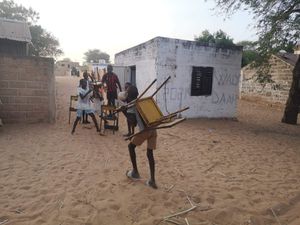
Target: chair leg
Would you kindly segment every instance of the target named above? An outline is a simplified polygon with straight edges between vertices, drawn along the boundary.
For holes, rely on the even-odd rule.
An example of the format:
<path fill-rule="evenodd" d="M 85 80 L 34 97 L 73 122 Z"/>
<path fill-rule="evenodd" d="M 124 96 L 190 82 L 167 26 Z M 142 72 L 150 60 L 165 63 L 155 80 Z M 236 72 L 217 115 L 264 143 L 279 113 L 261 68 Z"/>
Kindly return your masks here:
<path fill-rule="evenodd" d="M 117 113 L 116 121 L 117 119 L 116 123 L 118 123 L 116 125 L 118 129 L 119 123 L 119 115 Z"/>
<path fill-rule="evenodd" d="M 69 125 L 70 123 L 71 111 L 69 109 Z"/>
<path fill-rule="evenodd" d="M 113 127 L 112 131 L 113 129 L 113 135 L 115 133 L 116 123 L 115 125 L 116 120 L 114 118 L 113 123 Z"/>
<path fill-rule="evenodd" d="M 100 133 L 102 130 L 102 117 L 100 115 L 100 120 L 99 125 Z"/>

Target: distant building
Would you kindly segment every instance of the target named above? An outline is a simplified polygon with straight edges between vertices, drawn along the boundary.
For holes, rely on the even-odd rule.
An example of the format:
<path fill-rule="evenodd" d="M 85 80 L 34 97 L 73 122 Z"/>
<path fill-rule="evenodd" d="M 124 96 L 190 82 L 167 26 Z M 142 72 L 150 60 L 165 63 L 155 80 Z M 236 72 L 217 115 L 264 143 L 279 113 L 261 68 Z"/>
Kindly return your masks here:
<path fill-rule="evenodd" d="M 69 60 L 60 60 L 55 63 L 55 67 L 54 72 L 55 76 L 67 76 L 76 75 L 78 74 L 73 72 L 73 75 L 71 71 L 78 71 L 79 74 L 79 69 L 80 67 L 79 62 L 73 62 Z"/>
<path fill-rule="evenodd" d="M 260 101 L 273 104 L 284 105 L 288 98 L 291 85 L 293 77 L 292 73 L 297 61 L 299 55 L 290 53 L 280 53 L 276 55 L 272 55 L 269 62 L 271 67 L 270 70 L 271 79 L 275 82 L 274 83 L 260 84 L 256 79 L 256 73 L 257 69 L 251 67 L 251 64 L 244 67 L 241 72 L 242 76 L 241 83 L 241 92 L 240 96 L 244 99 L 251 100 Z"/>
<path fill-rule="evenodd" d="M 21 56 L 27 56 L 28 54 L 29 48 L 29 44 L 31 41 L 31 36 L 29 28 L 27 23 L 26 22 L 10 20 L 6 19 L 0 18 L 0 54 L 14 55 Z"/>
<path fill-rule="evenodd" d="M 232 118 L 236 117 L 236 110 L 239 91 L 239 86 L 242 52 L 242 46 L 237 46 L 230 48 L 218 48 L 214 46 L 200 44 L 194 41 L 183 40 L 161 37 L 157 37 L 139 45 L 123 51 L 115 55 L 115 66 L 124 67 L 124 73 L 116 73 L 122 83 L 129 81 L 135 84 L 141 93 L 154 79 L 158 80 L 157 85 L 151 90 L 153 91 L 170 75 L 171 79 L 167 84 L 156 96 L 156 100 L 161 109 L 165 113 L 175 111 L 186 106 L 191 108 L 183 113 L 183 115 L 190 118 L 204 117 L 213 118 Z"/>

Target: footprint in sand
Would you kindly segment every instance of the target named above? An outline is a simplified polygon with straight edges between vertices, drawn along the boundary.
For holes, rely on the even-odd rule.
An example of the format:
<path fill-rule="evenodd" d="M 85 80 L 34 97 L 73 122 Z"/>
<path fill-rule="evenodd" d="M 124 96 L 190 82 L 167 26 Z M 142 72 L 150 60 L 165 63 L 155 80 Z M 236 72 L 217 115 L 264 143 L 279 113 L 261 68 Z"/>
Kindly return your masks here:
<path fill-rule="evenodd" d="M 215 202 L 215 197 L 211 195 L 206 198 L 208 199 L 206 199 L 209 204 L 214 204 Z"/>
<path fill-rule="evenodd" d="M 103 207 L 98 210 L 101 212 L 106 212 L 107 211 L 107 207 Z"/>
<path fill-rule="evenodd" d="M 62 183 L 56 183 L 54 186 L 55 189 L 57 189 L 61 187 L 62 187 Z"/>
<path fill-rule="evenodd" d="M 79 179 L 75 180 L 72 184 L 73 188 L 75 186 L 78 186 L 82 181 L 82 179 Z"/>
<path fill-rule="evenodd" d="M 107 185 L 106 181 L 100 183 L 97 185 L 101 188 L 105 188 Z"/>
<path fill-rule="evenodd" d="M 140 207 L 141 210 L 145 209 L 149 207 L 149 204 L 147 203 L 142 203 L 142 205 Z"/>
<path fill-rule="evenodd" d="M 118 211 L 120 208 L 120 206 L 116 204 L 113 204 L 109 205 L 109 208 L 113 210 Z"/>
<path fill-rule="evenodd" d="M 166 193 L 163 193 L 162 198 L 164 201 L 168 201 L 170 197 L 170 195 Z"/>
<path fill-rule="evenodd" d="M 173 206 L 174 203 L 170 201 L 165 201 L 164 203 L 164 207 L 168 208 Z"/>
<path fill-rule="evenodd" d="M 32 187 L 30 186 L 24 186 L 19 189 L 28 190 Z"/>

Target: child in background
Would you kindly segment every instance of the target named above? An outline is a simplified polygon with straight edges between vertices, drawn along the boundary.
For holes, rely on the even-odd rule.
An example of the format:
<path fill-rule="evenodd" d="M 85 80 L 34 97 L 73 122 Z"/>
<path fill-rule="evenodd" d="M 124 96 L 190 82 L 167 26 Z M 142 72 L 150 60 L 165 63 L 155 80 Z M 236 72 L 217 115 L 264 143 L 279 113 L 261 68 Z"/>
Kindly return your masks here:
<path fill-rule="evenodd" d="M 126 137 L 133 135 L 134 133 L 135 128 L 137 124 L 135 112 L 134 112 L 133 108 L 130 108 L 125 111 L 123 111 L 127 119 L 128 134 L 122 135 Z M 128 82 L 126 82 L 125 85 L 125 90 L 127 94 L 126 100 L 125 98 L 126 103 L 128 103 L 136 99 L 138 96 L 139 95 L 138 90 L 135 86 Z"/>

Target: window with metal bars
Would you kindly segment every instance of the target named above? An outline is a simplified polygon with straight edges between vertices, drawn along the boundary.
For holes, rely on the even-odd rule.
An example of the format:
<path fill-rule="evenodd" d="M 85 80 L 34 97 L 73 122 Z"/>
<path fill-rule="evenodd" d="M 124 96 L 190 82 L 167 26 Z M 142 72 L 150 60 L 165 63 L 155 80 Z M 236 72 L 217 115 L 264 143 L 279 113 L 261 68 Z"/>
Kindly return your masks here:
<path fill-rule="evenodd" d="M 213 67 L 193 67 L 192 73 L 191 86 L 191 96 L 204 96 L 211 95 L 212 91 L 213 73 Z"/>

